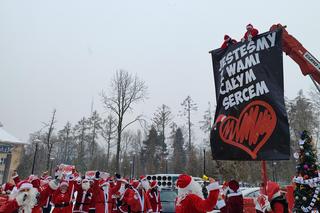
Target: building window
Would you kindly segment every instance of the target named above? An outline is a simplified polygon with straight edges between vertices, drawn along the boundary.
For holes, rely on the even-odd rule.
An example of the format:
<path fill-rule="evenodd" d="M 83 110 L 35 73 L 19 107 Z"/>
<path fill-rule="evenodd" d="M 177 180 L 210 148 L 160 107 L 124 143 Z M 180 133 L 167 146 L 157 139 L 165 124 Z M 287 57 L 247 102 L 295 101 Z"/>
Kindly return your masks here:
<path fill-rule="evenodd" d="M 4 165 L 6 161 L 6 158 L 0 158 L 0 165 Z"/>

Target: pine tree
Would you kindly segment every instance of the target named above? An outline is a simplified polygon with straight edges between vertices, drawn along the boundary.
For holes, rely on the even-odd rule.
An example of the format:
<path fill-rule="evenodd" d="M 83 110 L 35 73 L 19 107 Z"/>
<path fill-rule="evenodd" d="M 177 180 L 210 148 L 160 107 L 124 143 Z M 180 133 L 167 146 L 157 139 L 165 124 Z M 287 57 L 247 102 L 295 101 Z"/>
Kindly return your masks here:
<path fill-rule="evenodd" d="M 316 151 L 313 146 L 312 139 L 307 131 L 303 131 L 300 138 L 299 143 L 299 154 L 297 151 L 294 156 L 298 162 L 297 169 L 297 175 L 294 179 L 296 186 L 294 193 L 295 199 L 295 212 L 310 212 L 314 209 L 320 209 L 320 198 L 319 191 L 320 193 L 320 188 L 319 184 L 320 180 L 318 172 L 318 167 Z"/>
<path fill-rule="evenodd" d="M 174 138 L 173 145 L 173 153 L 172 160 L 174 173 L 181 173 L 186 171 L 185 165 L 186 163 L 186 154 L 184 148 L 183 149 L 184 144 L 184 140 L 182 132 L 180 128 L 179 127 L 176 131 Z"/>

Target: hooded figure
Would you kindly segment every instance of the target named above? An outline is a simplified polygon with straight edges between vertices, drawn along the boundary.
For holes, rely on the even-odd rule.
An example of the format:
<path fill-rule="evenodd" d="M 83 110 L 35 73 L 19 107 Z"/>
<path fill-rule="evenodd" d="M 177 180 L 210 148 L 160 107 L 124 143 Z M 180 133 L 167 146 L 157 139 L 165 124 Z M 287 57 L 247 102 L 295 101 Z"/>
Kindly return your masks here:
<path fill-rule="evenodd" d="M 243 211 L 243 198 L 242 194 L 239 190 L 239 184 L 236 180 L 232 180 L 228 182 L 228 186 L 226 190 L 226 194 L 225 198 L 226 202 L 226 209 L 228 213 L 242 213 Z"/>
<path fill-rule="evenodd" d="M 25 180 L 26 181 L 21 181 L 16 187 L 16 188 L 13 192 L 9 197 L 9 199 L 6 203 L 5 205 L 1 206 L 0 211 L 0 213 L 12 213 L 16 212 L 23 213 L 31 213 L 33 208 L 37 203 L 37 200 L 38 192 L 32 185 L 32 184 Z"/>
<path fill-rule="evenodd" d="M 267 209 L 268 212 L 273 213 L 287 213 L 288 211 L 288 204 L 286 200 L 282 194 L 281 196 L 280 189 L 280 188 L 278 184 L 274 182 L 268 180 L 266 188 L 267 192 L 268 200 L 270 203 L 270 204 Z"/>
<path fill-rule="evenodd" d="M 216 205 L 218 199 L 219 193 L 219 186 L 217 182 L 210 178 L 210 183 L 207 187 L 209 194 L 208 199 L 203 199 L 202 189 L 199 183 L 195 182 L 191 176 L 185 174 L 181 174 L 178 178 L 176 185 L 178 189 L 178 195 L 176 199 L 176 213 L 202 213 L 212 211 Z"/>
<path fill-rule="evenodd" d="M 222 49 L 226 49 L 228 47 L 233 45 L 237 43 L 237 42 L 236 40 L 231 38 L 229 35 L 225 35 L 224 37 L 224 41 L 222 45 L 221 46 Z"/>

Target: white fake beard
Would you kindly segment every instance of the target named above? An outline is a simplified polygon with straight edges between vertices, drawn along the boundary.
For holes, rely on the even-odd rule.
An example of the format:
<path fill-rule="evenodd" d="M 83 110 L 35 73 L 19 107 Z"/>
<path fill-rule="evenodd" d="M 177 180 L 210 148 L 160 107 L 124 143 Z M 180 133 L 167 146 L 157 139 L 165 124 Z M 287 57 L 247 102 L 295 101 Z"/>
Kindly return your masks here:
<path fill-rule="evenodd" d="M 200 184 L 196 182 L 192 179 L 191 183 L 185 188 L 181 189 L 182 188 L 178 188 L 178 197 L 183 198 L 184 198 L 188 195 L 190 194 L 194 194 L 198 196 L 203 199 L 203 197 L 202 188 Z"/>
<path fill-rule="evenodd" d="M 19 209 L 19 212 L 27 213 L 31 213 L 32 211 L 32 209 L 37 203 L 38 190 L 36 188 L 32 188 L 28 191 L 30 192 L 17 192 L 13 194 L 11 194 L 9 199 L 14 199 L 19 200 L 19 203 L 22 204 Z M 23 201 L 24 196 L 25 194 L 27 195 L 26 199 Z"/>
<path fill-rule="evenodd" d="M 125 190 L 125 185 L 123 184 L 121 184 L 119 191 L 120 195 L 122 195 L 124 193 L 126 189 Z"/>
<path fill-rule="evenodd" d="M 90 186 L 90 183 L 88 182 L 86 183 L 82 183 L 81 186 L 82 184 L 82 189 L 85 191 L 89 190 Z"/>
<path fill-rule="evenodd" d="M 141 184 L 142 186 L 146 191 L 150 189 L 150 185 L 148 181 L 147 180 L 143 180 L 142 182 L 141 180 Z"/>

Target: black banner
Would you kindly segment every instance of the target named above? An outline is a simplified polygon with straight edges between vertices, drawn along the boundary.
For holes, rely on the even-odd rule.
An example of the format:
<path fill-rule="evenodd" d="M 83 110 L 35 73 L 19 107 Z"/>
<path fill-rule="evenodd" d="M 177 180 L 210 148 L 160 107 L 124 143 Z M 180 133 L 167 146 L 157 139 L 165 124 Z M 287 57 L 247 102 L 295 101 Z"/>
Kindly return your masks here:
<path fill-rule="evenodd" d="M 282 31 L 274 31 L 258 35 L 252 41 L 240 42 L 224 49 L 218 49 L 211 51 L 213 65 L 216 95 L 217 105 L 215 116 L 215 123 L 211 131 L 211 146 L 213 158 L 220 160 L 284 160 L 289 159 L 290 153 L 290 141 L 288 120 L 284 102 L 283 75 L 282 44 L 281 35 Z"/>

